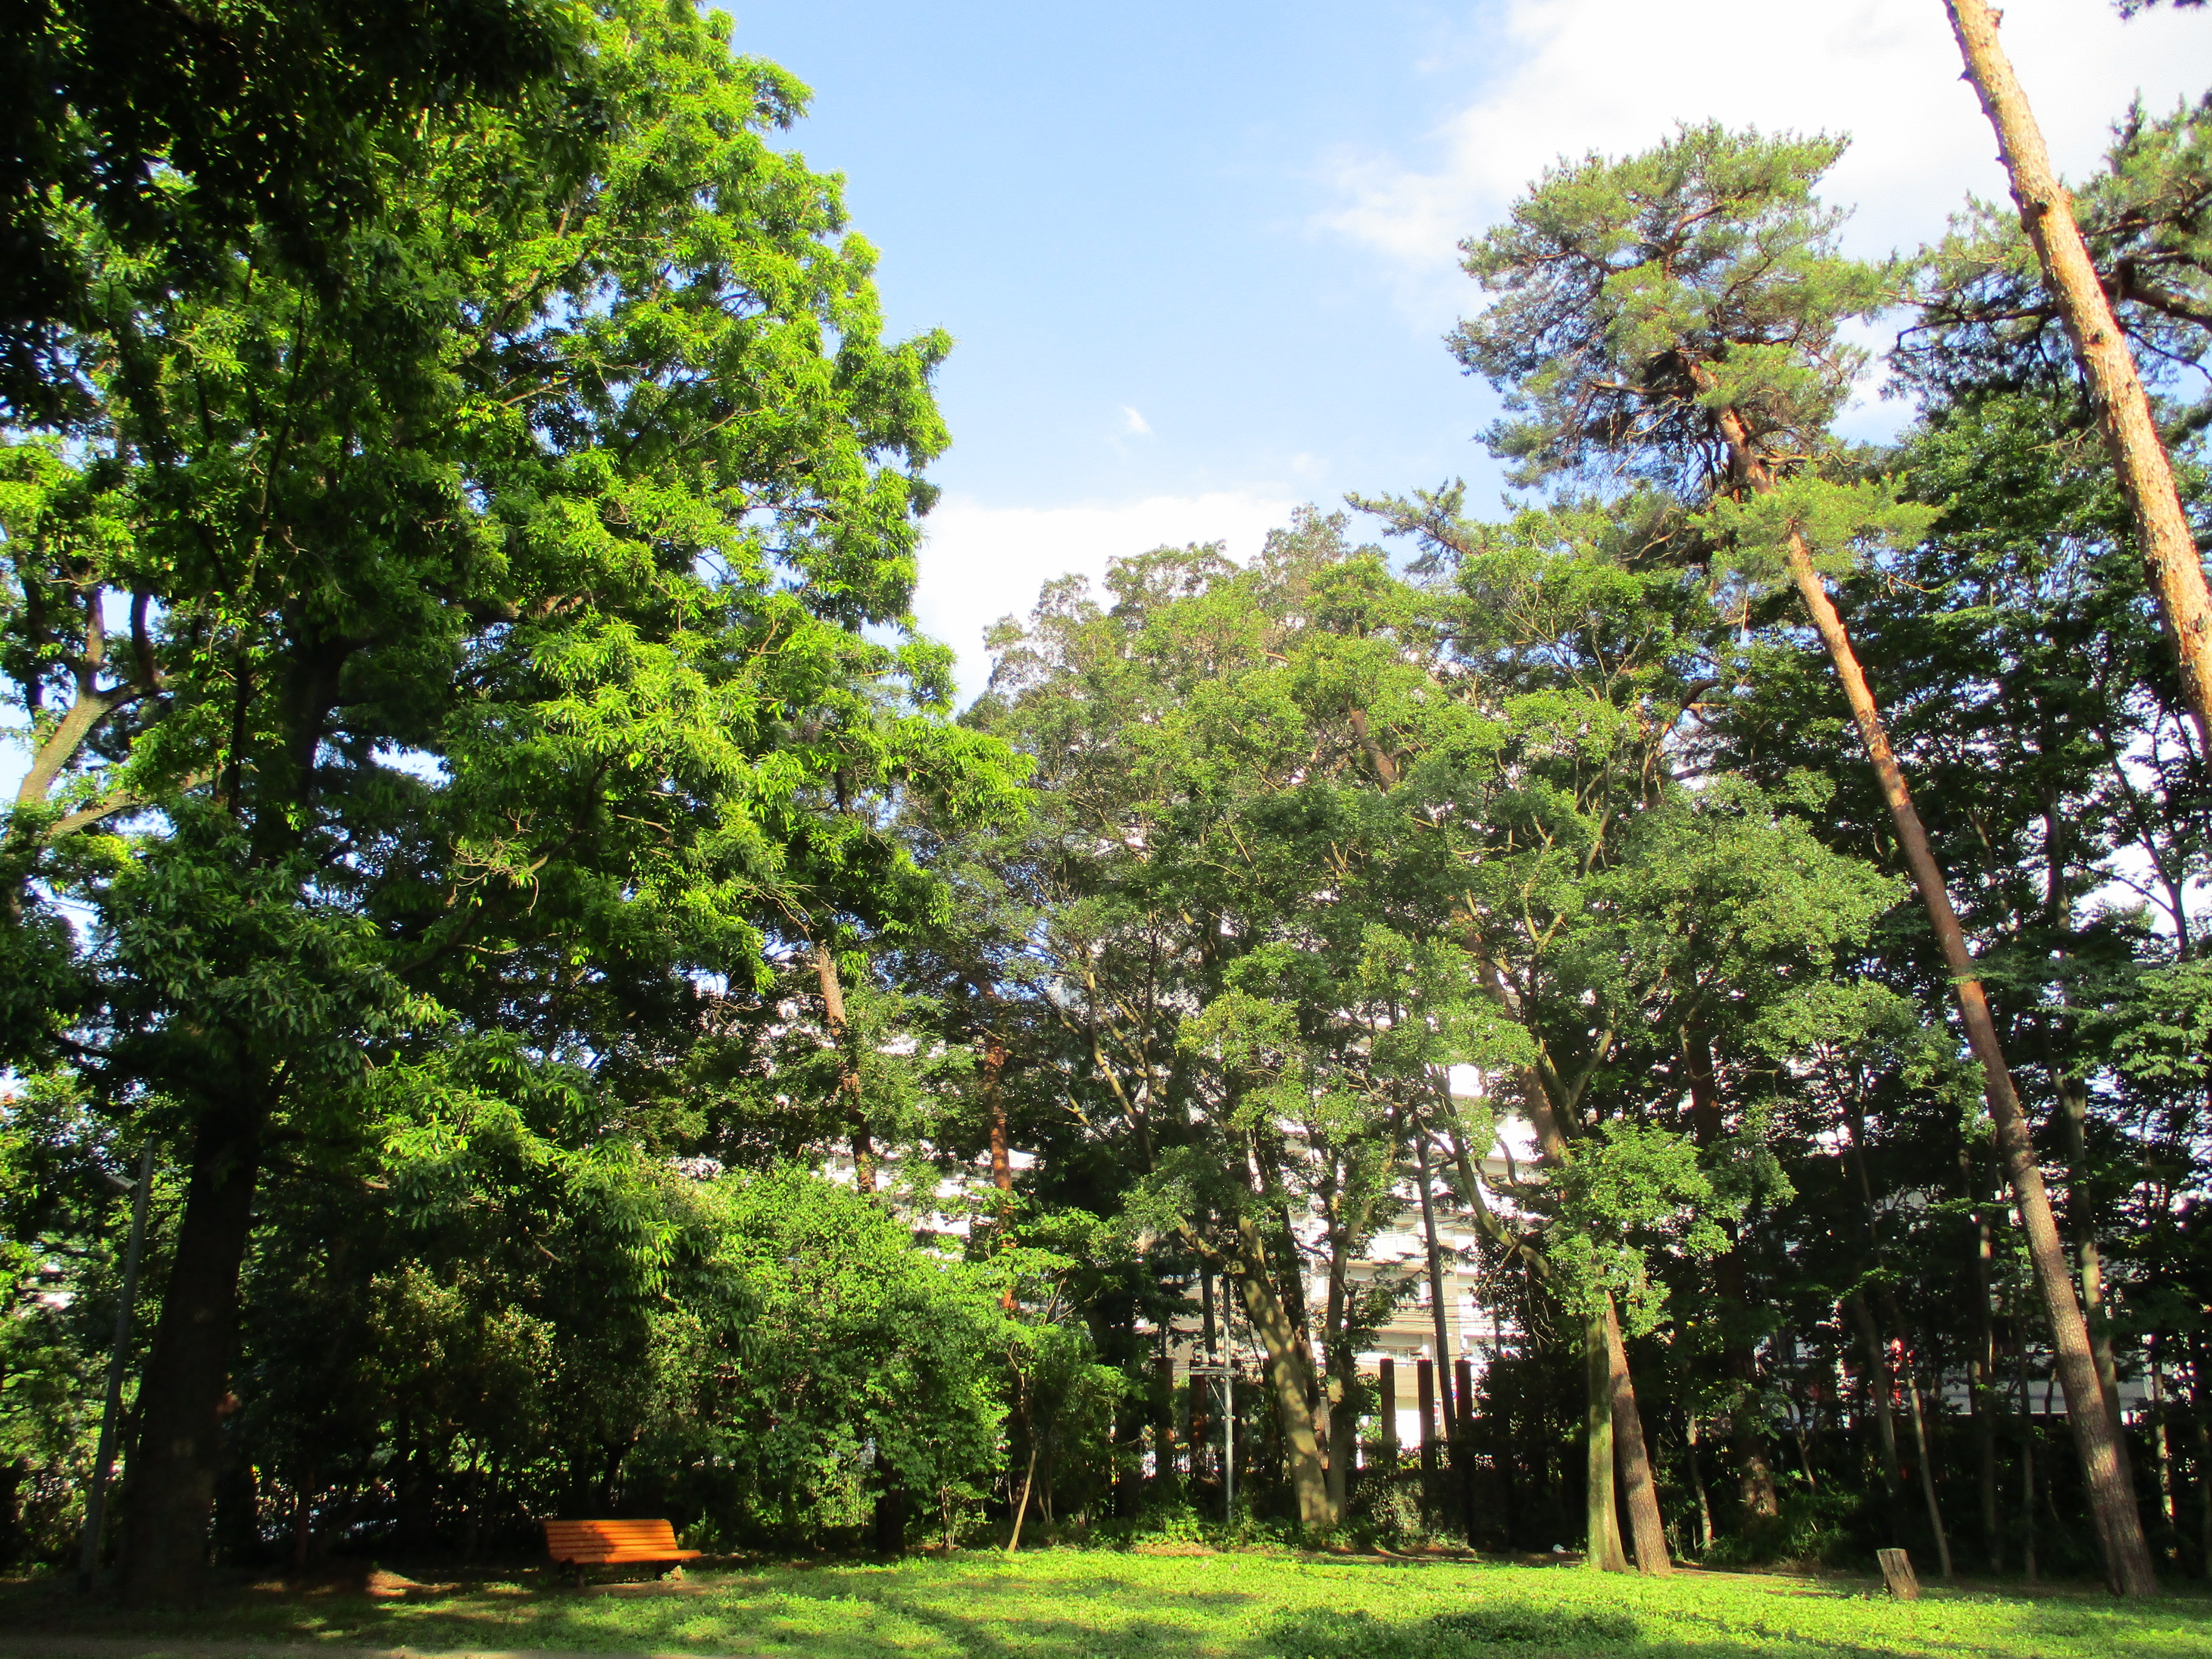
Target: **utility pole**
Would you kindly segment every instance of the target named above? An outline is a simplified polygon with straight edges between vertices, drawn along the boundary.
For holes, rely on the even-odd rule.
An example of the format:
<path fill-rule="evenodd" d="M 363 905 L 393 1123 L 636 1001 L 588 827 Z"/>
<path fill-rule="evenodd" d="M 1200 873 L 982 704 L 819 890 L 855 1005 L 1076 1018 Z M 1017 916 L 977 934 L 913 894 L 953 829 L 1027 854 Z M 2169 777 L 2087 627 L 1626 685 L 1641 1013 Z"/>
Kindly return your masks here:
<path fill-rule="evenodd" d="M 88 1498 L 78 1577 L 79 1589 L 89 1592 L 98 1567 L 104 1521 L 106 1490 L 113 1460 L 121 1405 L 121 1395 L 142 1251 L 155 1149 L 150 1139 L 143 1150 L 137 1182 L 133 1188 L 132 1215 L 94 1467 Z"/>

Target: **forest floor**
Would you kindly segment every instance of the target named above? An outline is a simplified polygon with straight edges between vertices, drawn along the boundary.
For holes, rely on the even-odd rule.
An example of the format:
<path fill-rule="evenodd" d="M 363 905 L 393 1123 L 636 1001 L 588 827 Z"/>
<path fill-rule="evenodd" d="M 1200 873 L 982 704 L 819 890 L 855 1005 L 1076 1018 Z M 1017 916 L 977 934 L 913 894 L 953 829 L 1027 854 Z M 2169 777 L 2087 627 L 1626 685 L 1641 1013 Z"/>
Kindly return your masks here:
<path fill-rule="evenodd" d="M 1893 1602 L 1875 1579 L 1687 1571 L 1665 1581 L 1589 1575 L 1575 1568 L 1252 1552 L 1174 1554 L 1053 1548 L 1010 1559 L 984 1552 L 886 1565 L 818 1564 L 692 1572 L 683 1580 L 561 1588 L 543 1572 L 447 1583 L 365 1570 L 306 1587 L 278 1581 L 228 1585 L 197 1612 L 125 1613 L 38 1579 L 0 1584 L 0 1655 L 36 1659 L 337 1659 L 373 1653 L 725 1655 L 756 1659 L 1135 1659 L 1182 1654 L 1218 1659 L 1617 1659 L 1984 1656 L 2046 1659 L 2212 1659 L 2212 1599 L 2180 1593 L 2126 1607 L 2091 1589 L 1930 1589 L 1920 1602 Z"/>

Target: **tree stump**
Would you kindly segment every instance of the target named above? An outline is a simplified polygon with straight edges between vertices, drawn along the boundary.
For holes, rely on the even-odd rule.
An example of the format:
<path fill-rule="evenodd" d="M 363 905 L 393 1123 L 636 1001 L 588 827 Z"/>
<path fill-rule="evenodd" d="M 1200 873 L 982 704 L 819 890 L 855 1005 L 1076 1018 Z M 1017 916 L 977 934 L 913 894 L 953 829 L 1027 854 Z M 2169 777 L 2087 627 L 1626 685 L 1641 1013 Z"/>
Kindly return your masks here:
<path fill-rule="evenodd" d="M 1899 1600 L 1916 1600 L 1920 1598 L 1920 1586 L 1906 1551 L 1902 1548 L 1883 1548 L 1877 1551 L 1877 1559 L 1890 1593 Z"/>

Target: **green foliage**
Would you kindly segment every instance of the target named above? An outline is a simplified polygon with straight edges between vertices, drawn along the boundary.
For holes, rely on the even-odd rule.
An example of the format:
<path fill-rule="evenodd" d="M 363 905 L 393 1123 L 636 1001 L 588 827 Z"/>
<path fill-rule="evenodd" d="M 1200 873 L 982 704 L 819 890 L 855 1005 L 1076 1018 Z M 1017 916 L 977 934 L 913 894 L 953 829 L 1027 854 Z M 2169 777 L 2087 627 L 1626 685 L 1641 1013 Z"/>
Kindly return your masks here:
<path fill-rule="evenodd" d="M 1897 277 L 1889 268 L 1839 258 L 1833 250 L 1843 215 L 1820 204 L 1813 188 L 1844 153 L 1843 140 L 1732 132 L 1712 123 L 1684 129 L 1653 149 L 1619 161 L 1595 155 L 1548 170 L 1498 228 L 1462 243 L 1465 268 L 1497 299 L 1451 337 L 1455 356 L 1507 392 L 1509 408 L 1527 412 L 1495 426 L 1486 441 L 1530 482 L 1562 471 L 1620 468 L 1663 482 L 1698 483 L 1719 465 L 1711 421 L 1723 406 L 1741 410 L 1759 447 L 1796 455 L 1817 454 L 1867 356 L 1841 337 L 1841 325 L 1890 303 Z"/>
<path fill-rule="evenodd" d="M 1654 1329 L 1662 1316 L 1663 1292 L 1652 1283 L 1644 1252 L 1652 1246 L 1673 1250 L 1689 1261 L 1706 1261 L 1729 1247 L 1723 1224 L 1735 1213 L 1721 1199 L 1699 1162 L 1698 1147 L 1687 1138 L 1664 1129 L 1621 1124 L 1602 1126 L 1556 1182 L 1558 1235 L 1547 1248 L 1565 1301 L 1577 1311 L 1591 1312 L 1608 1291 L 1622 1307 L 1625 1324 L 1637 1335 Z"/>

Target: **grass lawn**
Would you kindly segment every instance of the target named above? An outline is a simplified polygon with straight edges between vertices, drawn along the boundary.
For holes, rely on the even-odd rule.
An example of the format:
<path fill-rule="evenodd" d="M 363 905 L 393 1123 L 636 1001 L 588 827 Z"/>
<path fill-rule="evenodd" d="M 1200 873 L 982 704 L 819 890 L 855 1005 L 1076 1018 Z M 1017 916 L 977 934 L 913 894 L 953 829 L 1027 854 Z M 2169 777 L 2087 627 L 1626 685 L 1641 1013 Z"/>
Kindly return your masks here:
<path fill-rule="evenodd" d="M 240 1585 L 196 1613 L 125 1614 L 34 1581 L 0 1590 L 0 1655 L 17 1638 L 142 1637 L 150 1655 L 163 1641 L 287 1641 L 434 1650 L 639 1650 L 838 1659 L 1128 1659 L 1158 1654 L 1237 1659 L 1531 1659 L 1541 1653 L 1607 1659 L 1734 1659 L 1734 1656 L 2048 1656 L 2057 1659 L 2212 1659 L 2212 1600 L 2178 1595 L 2131 1607 L 2087 1589 L 2036 1595 L 1932 1589 L 1920 1603 L 1893 1603 L 1875 1582 L 1689 1572 L 1668 1582 L 1595 1576 L 1575 1568 L 1248 1553 L 1170 1555 L 1074 1549 L 1039 1551 L 1012 1561 L 985 1553 L 877 1566 L 845 1564 L 695 1573 L 679 1584 L 610 1584 L 579 1592 L 538 1578 L 415 1587 L 375 1595 L 361 1582 L 312 1591 Z"/>

